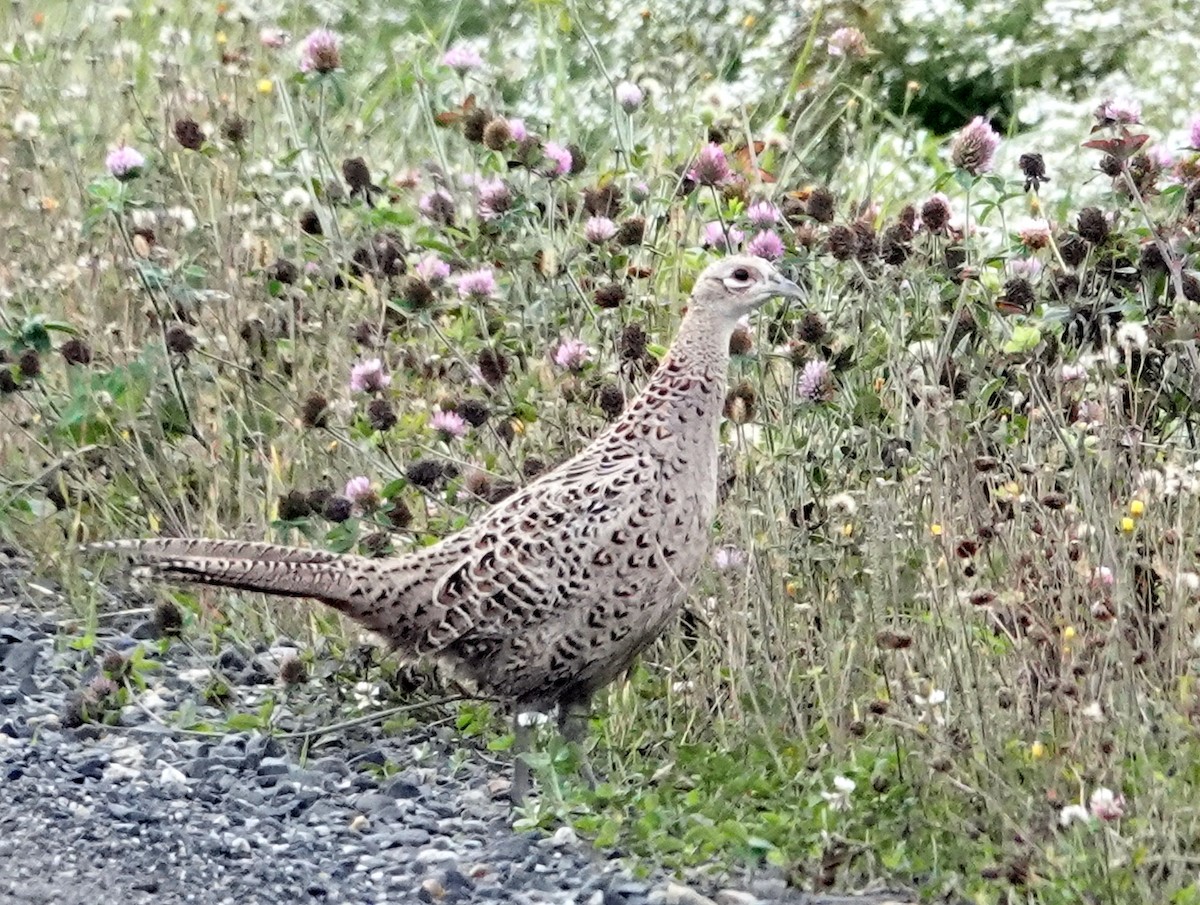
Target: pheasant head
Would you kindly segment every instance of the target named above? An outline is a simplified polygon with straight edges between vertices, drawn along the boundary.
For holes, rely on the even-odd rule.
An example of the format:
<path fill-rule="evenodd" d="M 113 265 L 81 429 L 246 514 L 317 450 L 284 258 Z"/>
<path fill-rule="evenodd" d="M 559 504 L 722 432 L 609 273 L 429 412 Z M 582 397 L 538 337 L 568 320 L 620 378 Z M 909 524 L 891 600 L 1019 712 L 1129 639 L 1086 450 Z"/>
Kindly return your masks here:
<path fill-rule="evenodd" d="M 794 282 L 783 276 L 771 262 L 764 258 L 752 255 L 734 255 L 722 259 L 708 266 L 697 278 L 689 304 L 689 313 L 693 312 L 730 327 L 774 297 L 803 298 L 803 290 Z"/>

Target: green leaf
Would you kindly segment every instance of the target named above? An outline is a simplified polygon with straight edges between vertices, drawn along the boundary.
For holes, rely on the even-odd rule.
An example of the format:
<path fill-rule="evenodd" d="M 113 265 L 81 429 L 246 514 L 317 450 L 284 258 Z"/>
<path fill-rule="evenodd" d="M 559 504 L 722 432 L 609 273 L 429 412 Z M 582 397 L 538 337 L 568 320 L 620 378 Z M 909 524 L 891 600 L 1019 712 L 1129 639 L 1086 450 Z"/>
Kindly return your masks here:
<path fill-rule="evenodd" d="M 953 171 L 953 181 L 965 192 L 970 192 L 978 180 L 965 170 L 957 169 Z"/>
<path fill-rule="evenodd" d="M 258 716 L 255 714 L 238 713 L 232 715 L 226 719 L 225 724 L 228 729 L 235 731 L 248 731 L 258 729 L 262 725 Z"/>
<path fill-rule="evenodd" d="M 349 552 L 354 546 L 358 538 L 360 526 L 360 519 L 352 518 L 332 527 L 325 535 L 325 545 L 334 552 L 343 553 Z"/>
<path fill-rule="evenodd" d="M 398 495 L 402 490 L 408 486 L 408 482 L 405 478 L 401 477 L 392 480 L 383 486 L 379 494 L 382 499 L 389 500 Z"/>
<path fill-rule="evenodd" d="M 1014 327 L 1012 335 L 1003 347 L 1003 351 L 1008 354 L 1015 354 L 1028 353 L 1038 346 L 1042 338 L 1041 329 L 1031 324 L 1019 324 Z"/>
<path fill-rule="evenodd" d="M 619 840 L 622 826 L 620 822 L 611 818 L 604 821 L 595 835 L 594 840 L 595 846 L 599 848 L 609 848 L 615 846 Z"/>
<path fill-rule="evenodd" d="M 155 265 L 139 261 L 135 265 L 146 287 L 152 290 L 159 289 L 164 289 L 168 286 L 169 280 L 168 274 L 161 268 Z"/>
<path fill-rule="evenodd" d="M 538 410 L 533 404 L 522 402 L 515 405 L 512 413 L 526 423 L 535 423 L 538 419 Z"/>
<path fill-rule="evenodd" d="M 379 228 L 390 226 L 397 227 L 409 226 L 416 222 L 416 216 L 411 209 L 403 208 L 380 207 L 372 210 L 369 217 L 370 222 L 374 227 Z"/>
<path fill-rule="evenodd" d="M 515 742 L 515 735 L 509 734 L 494 739 L 489 742 L 487 746 L 490 751 L 506 751 L 511 749 Z"/>

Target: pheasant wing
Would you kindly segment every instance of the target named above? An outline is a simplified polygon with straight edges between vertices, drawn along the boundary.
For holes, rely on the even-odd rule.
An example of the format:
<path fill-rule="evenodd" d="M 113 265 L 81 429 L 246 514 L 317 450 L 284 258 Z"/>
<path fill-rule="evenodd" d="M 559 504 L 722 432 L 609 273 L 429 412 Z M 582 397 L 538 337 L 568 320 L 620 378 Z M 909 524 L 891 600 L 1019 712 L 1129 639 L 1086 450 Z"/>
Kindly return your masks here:
<path fill-rule="evenodd" d="M 434 607 L 444 613 L 441 623 L 426 633 L 424 651 L 440 651 L 465 638 L 479 639 L 508 637 L 562 616 L 565 609 L 578 607 L 580 593 L 586 590 L 579 582 L 580 565 L 603 557 L 614 533 L 636 516 L 646 488 L 656 480 L 657 468 L 652 456 L 630 452 L 578 459 L 520 491 L 485 515 L 471 531 L 464 557 L 448 569 L 433 588 Z"/>

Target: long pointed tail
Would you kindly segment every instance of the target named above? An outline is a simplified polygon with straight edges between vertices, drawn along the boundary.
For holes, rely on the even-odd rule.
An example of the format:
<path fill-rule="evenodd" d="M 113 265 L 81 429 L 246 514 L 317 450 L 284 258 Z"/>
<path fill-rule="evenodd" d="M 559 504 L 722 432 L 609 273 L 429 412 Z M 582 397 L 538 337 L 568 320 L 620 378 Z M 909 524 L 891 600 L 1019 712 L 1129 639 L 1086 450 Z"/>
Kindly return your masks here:
<path fill-rule="evenodd" d="M 295 598 L 313 598 L 328 605 L 388 639 L 397 648 L 414 651 L 430 625 L 441 621 L 432 604 L 432 586 L 438 578 L 437 568 L 448 556 L 415 555 L 397 559 L 378 559 L 258 542 L 196 538 L 164 538 L 160 539 L 110 541 L 88 545 L 88 552 L 115 552 L 131 560 L 136 575 L 169 581 L 214 586 Z"/>
<path fill-rule="evenodd" d="M 361 621 L 367 622 L 361 605 L 369 576 L 378 573 L 381 562 L 361 557 L 260 542 L 198 538 L 165 538 L 161 539 L 111 541 L 87 545 L 88 552 L 116 552 L 130 559 L 135 575 L 177 582 L 198 584 L 291 597 L 317 599 Z"/>
<path fill-rule="evenodd" d="M 161 539 L 116 541 L 89 545 L 90 551 L 115 551 L 129 557 L 140 576 L 268 593 L 282 596 L 315 598 L 343 610 L 361 591 L 361 576 L 369 559 L 321 551 L 256 542 L 196 538 L 165 538 Z"/>

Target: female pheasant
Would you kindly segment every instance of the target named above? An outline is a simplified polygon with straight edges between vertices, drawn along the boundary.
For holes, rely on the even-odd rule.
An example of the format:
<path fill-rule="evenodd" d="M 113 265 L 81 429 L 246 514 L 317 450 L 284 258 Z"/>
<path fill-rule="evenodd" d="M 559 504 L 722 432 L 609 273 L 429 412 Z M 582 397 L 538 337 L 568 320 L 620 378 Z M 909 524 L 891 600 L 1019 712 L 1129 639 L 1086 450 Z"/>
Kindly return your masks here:
<path fill-rule="evenodd" d="M 593 694 L 620 675 L 669 623 L 705 559 L 708 535 L 717 502 L 718 431 L 725 396 L 730 337 L 739 320 L 774 296 L 799 297 L 802 291 L 765 259 L 738 254 L 713 263 L 698 276 L 675 342 L 642 392 L 618 419 L 575 456 L 496 505 L 471 526 L 428 547 L 397 558 L 377 559 L 255 542 L 182 538 L 113 541 L 92 548 L 120 551 L 155 578 L 320 600 L 383 637 L 402 655 L 439 657 L 484 691 L 514 703 L 516 712 L 558 710 L 560 727 L 567 738 L 579 738 Z M 518 759 L 511 795 L 519 801 L 528 789 L 528 768 Z"/>

